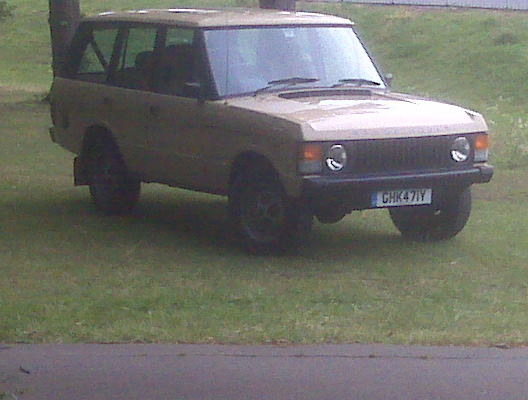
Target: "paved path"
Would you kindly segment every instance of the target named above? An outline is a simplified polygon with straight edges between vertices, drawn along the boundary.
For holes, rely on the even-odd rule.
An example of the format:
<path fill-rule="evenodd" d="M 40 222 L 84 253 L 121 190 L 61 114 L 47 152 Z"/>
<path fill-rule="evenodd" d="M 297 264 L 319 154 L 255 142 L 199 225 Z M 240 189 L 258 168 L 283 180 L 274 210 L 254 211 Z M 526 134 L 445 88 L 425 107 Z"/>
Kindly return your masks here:
<path fill-rule="evenodd" d="M 160 345 L 0 345 L 0 399 L 76 400 L 85 399 L 168 400 L 295 399 L 334 400 L 339 399 L 400 400 L 470 400 L 474 399 L 519 400 L 528 399 L 528 349 L 502 350 L 498 349 L 346 345 L 302 346 L 285 347 L 267 346 Z"/>

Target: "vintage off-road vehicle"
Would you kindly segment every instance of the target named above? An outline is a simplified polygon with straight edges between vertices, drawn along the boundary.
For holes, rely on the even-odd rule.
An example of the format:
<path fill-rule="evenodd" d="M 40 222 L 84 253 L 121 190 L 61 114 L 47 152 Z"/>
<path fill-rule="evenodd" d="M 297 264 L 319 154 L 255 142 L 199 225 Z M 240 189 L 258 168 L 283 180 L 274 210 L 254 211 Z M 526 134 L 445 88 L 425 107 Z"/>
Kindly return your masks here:
<path fill-rule="evenodd" d="M 172 186 L 228 196 L 228 216 L 244 246 L 251 252 L 264 253 L 303 242 L 311 228 L 314 215 L 322 223 L 335 223 L 354 210 L 388 208 L 393 222 L 405 237 L 418 240 L 441 240 L 453 237 L 466 225 L 471 209 L 470 185 L 490 181 L 494 170 L 488 163 L 488 137 L 486 124 L 481 115 L 459 107 L 392 92 L 362 44 L 349 20 L 320 14 L 263 10 L 168 9 L 105 13 L 83 20 L 72 43 L 69 54 L 51 89 L 52 140 L 77 155 L 74 162 L 74 184 L 89 186 L 94 205 L 107 214 L 130 212 L 138 200 L 141 182 L 157 182 Z"/>

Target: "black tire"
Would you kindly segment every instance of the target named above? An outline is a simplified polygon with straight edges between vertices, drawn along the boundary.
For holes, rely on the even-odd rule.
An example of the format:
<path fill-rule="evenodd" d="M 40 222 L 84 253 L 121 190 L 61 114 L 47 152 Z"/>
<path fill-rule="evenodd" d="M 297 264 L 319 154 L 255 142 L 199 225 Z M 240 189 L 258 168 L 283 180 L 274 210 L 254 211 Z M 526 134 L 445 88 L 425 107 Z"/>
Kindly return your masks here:
<path fill-rule="evenodd" d="M 229 196 L 229 217 L 237 236 L 246 250 L 251 254 L 264 255 L 282 253 L 287 250 L 298 250 L 305 244 L 309 237 L 313 223 L 313 215 L 307 208 L 288 199 L 278 180 L 270 175 L 254 174 L 250 172 L 238 176 L 232 184 Z"/>
<path fill-rule="evenodd" d="M 93 202 L 99 210 L 108 215 L 117 215 L 129 213 L 136 205 L 138 201 L 140 193 L 140 181 L 132 176 L 128 171 L 119 153 L 117 146 L 111 140 L 100 140 L 91 146 L 88 154 L 89 160 L 89 182 L 90 194 Z"/>
<path fill-rule="evenodd" d="M 418 241 L 437 241 L 450 239 L 458 234 L 465 226 L 470 216 L 472 200 L 470 187 L 461 190 L 455 193 L 450 192 L 443 195 L 434 205 L 428 206 L 424 206 L 393 208 L 389 209 L 390 215 L 393 222 L 403 236 L 411 240 Z"/>

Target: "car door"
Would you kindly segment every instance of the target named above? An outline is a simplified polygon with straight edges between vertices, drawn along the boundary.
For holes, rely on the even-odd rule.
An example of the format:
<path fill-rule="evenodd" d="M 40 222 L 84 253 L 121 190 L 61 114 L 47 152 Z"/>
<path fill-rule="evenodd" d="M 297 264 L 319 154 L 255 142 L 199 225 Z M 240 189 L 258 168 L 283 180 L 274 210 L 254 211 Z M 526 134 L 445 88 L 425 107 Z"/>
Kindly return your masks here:
<path fill-rule="evenodd" d="M 207 85 L 205 81 L 205 67 L 199 43 L 194 30 L 183 28 L 170 28 L 165 34 L 165 45 L 156 50 L 157 65 L 154 79 L 157 95 L 149 98 L 148 132 L 147 133 L 150 150 L 155 156 L 158 164 L 157 173 L 158 181 L 175 186 L 211 192 L 216 192 L 218 187 L 224 186 L 225 168 L 214 167 L 227 164 L 215 156 L 215 148 L 218 144 L 221 134 L 216 122 L 218 115 L 212 110 L 217 107 L 214 103 L 202 101 L 200 97 L 200 89 Z"/>
<path fill-rule="evenodd" d="M 151 24 L 122 24 L 120 31 L 119 42 L 115 49 L 108 81 L 108 88 L 101 100 L 106 108 L 107 123 L 116 139 L 124 159 L 129 169 L 138 175 L 143 181 L 158 181 L 158 159 L 151 142 L 149 119 L 153 112 L 151 105 L 155 96 L 153 80 L 153 71 L 155 63 L 155 54 L 159 36 L 159 27 Z"/>

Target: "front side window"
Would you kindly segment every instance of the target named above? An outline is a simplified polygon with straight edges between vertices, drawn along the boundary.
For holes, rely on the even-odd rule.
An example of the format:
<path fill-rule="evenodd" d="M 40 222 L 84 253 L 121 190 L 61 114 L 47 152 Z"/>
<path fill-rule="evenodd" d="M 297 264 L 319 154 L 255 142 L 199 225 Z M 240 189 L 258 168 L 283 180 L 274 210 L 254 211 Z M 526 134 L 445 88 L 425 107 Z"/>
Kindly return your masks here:
<path fill-rule="evenodd" d="M 158 91 L 165 94 L 188 97 L 193 95 L 188 93 L 189 83 L 196 81 L 197 67 L 197 54 L 194 42 L 194 30 L 182 28 L 169 28 L 166 34 L 164 46 L 158 50 L 157 54 L 158 66 L 156 73 L 156 84 Z"/>
<path fill-rule="evenodd" d="M 253 92 L 271 85 L 300 83 L 314 87 L 328 87 L 355 82 L 367 83 L 384 88 L 383 81 L 372 61 L 351 27 L 297 27 L 268 27 L 209 30 L 205 32 L 205 41 L 212 73 L 219 97 Z"/>

